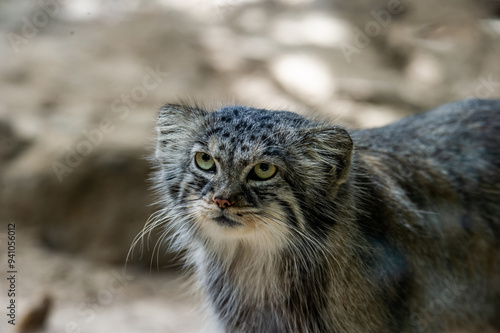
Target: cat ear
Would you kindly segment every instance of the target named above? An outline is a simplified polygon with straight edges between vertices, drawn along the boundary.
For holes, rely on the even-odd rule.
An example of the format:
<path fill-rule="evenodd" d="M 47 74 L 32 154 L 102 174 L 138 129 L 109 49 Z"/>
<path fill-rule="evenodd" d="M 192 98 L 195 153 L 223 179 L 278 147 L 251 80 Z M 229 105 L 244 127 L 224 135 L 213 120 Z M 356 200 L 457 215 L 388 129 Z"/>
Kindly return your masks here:
<path fill-rule="evenodd" d="M 177 126 L 192 125 L 192 122 L 203 118 L 209 113 L 202 108 L 197 106 L 191 106 L 176 104 L 165 104 L 160 110 L 157 123 L 159 132 L 163 127 L 168 127 L 173 125 Z"/>
<path fill-rule="evenodd" d="M 322 167 L 326 171 L 333 176 L 334 183 L 338 186 L 346 181 L 348 177 L 351 163 L 351 159 L 353 151 L 353 142 L 349 134 L 345 129 L 338 127 L 319 127 L 308 131 L 308 138 L 310 157 Z"/>
<path fill-rule="evenodd" d="M 200 107 L 194 106 L 189 106 L 174 104 L 167 104 L 162 107 L 159 113 L 156 127 L 158 136 L 157 156 L 162 151 L 168 151 L 181 150 L 186 148 L 185 146 L 196 136 L 208 112 Z"/>

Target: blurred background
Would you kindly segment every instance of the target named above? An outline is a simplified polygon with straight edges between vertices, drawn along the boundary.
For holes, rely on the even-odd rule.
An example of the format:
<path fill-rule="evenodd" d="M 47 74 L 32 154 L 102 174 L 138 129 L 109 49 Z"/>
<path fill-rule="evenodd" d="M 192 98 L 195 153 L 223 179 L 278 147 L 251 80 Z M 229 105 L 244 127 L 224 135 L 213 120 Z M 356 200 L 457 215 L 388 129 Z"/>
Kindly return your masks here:
<path fill-rule="evenodd" d="M 355 127 L 380 126 L 397 119 L 450 101 L 468 98 L 500 98 L 500 0 L 413 1 L 409 0 L 344 1 L 340 0 L 102 0 L 57 0 L 27 1 L 0 0 L 0 268 L 7 274 L 7 223 L 16 223 L 17 327 L 10 326 L 2 313 L 0 332 L 28 332 L 46 319 L 44 332 L 211 332 L 211 328 L 196 307 L 199 302 L 181 276 L 179 261 L 166 245 L 156 246 L 161 232 L 154 233 L 135 249 L 125 271 L 125 264 L 130 245 L 156 207 L 148 180 L 151 170 L 147 157 L 153 151 L 155 114 L 162 104 L 187 97 L 213 106 L 236 103 L 272 109 L 285 109 Z M 1 307 L 7 306 L 7 280 L 1 278 Z"/>

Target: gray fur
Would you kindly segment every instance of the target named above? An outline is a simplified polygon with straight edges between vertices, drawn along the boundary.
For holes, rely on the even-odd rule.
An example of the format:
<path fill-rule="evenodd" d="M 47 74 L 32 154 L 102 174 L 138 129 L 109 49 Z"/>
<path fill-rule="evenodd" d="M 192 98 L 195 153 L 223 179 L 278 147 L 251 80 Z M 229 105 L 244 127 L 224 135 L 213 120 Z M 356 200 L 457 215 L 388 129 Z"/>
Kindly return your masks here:
<path fill-rule="evenodd" d="M 340 127 L 310 120 L 290 112 L 261 110 L 233 105 L 210 112 L 199 106 L 167 105 L 161 109 L 158 121 L 157 170 L 155 179 L 162 209 L 145 231 L 166 224 L 173 234 L 172 243 L 178 250 L 186 250 L 186 260 L 194 269 L 196 280 L 206 297 L 208 306 L 225 332 L 449 332 L 457 329 L 500 333 L 500 101 L 469 100 L 445 105 L 432 111 L 404 119 L 382 128 L 348 131 Z M 255 164 L 264 162 L 276 165 L 279 173 L 267 181 L 254 181 L 248 176 Z M 196 167 L 194 157 L 197 152 L 209 153 L 215 160 L 217 169 L 212 174 Z M 225 198 L 233 204 L 223 211 L 213 202 L 215 197 Z"/>

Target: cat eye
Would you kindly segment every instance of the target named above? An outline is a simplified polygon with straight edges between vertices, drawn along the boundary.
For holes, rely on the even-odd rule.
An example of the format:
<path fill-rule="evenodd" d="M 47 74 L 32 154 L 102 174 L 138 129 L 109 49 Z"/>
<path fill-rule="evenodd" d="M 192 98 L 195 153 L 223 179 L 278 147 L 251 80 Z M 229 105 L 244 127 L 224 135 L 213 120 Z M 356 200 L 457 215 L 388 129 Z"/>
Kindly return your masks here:
<path fill-rule="evenodd" d="M 214 172 L 215 170 L 215 162 L 212 157 L 208 154 L 202 152 L 198 152 L 195 156 L 195 162 L 198 168 L 199 168 L 204 171 L 210 172 Z"/>
<path fill-rule="evenodd" d="M 277 170 L 277 169 L 273 164 L 265 163 L 260 163 L 256 165 L 255 165 L 251 171 L 249 175 L 249 178 L 253 180 L 257 180 L 262 181 L 267 180 L 271 178 L 276 174 Z"/>

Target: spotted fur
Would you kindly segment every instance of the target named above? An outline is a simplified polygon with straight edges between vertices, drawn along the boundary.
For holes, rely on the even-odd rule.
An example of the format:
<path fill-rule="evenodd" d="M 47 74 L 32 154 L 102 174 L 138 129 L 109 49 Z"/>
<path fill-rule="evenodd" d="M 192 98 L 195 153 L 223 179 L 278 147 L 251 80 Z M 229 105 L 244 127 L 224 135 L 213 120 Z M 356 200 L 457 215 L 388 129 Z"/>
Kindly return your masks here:
<path fill-rule="evenodd" d="M 430 112 L 407 118 L 382 128 L 348 131 L 340 127 L 310 120 L 287 111 L 270 111 L 239 106 L 224 107 L 212 112 L 195 105 L 167 105 L 162 108 L 158 120 L 157 171 L 155 180 L 163 208 L 145 231 L 165 224 L 172 235 L 171 242 L 176 249 L 185 250 L 187 263 L 194 268 L 196 280 L 205 294 L 209 308 L 225 332 L 450 332 L 457 329 L 500 333 L 500 102 L 474 100 L 449 104 Z M 259 163 L 271 163 L 277 167 L 278 173 L 268 181 L 258 181 L 248 178 L 252 168 Z M 194 157 L 197 152 L 209 153 L 216 162 L 216 171 L 211 174 L 196 167 Z M 222 210 L 214 202 L 215 197 L 230 200 L 231 206 Z"/>

